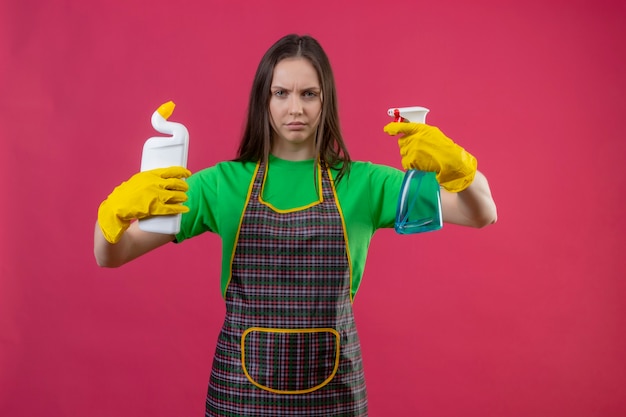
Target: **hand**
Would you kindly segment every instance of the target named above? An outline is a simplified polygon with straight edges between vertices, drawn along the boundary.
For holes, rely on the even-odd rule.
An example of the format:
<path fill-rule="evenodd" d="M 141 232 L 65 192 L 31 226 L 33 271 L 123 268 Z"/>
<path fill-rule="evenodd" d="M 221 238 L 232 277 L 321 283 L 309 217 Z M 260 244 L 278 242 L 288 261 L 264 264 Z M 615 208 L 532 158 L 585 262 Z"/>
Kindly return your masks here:
<path fill-rule="evenodd" d="M 170 215 L 188 212 L 188 208 L 180 204 L 188 199 L 185 193 L 188 189 L 187 183 L 182 179 L 190 176 L 192 172 L 182 167 L 171 167 L 151 170 L 138 173 L 114 189 L 112 193 L 101 204 L 98 211 L 98 222 L 106 240 L 111 243 L 117 243 L 126 229 L 130 226 L 131 221 L 135 219 L 141 219 L 155 215 Z"/>
<path fill-rule="evenodd" d="M 438 128 L 421 123 L 401 122 L 391 122 L 384 127 L 384 131 L 390 135 L 394 136 L 400 133 L 404 134 L 398 140 L 402 161 L 403 169 L 415 169 L 426 171 L 436 172 L 439 184 L 447 190 L 453 192 L 462 191 L 472 183 L 477 167 L 477 159 L 443 134 Z"/>

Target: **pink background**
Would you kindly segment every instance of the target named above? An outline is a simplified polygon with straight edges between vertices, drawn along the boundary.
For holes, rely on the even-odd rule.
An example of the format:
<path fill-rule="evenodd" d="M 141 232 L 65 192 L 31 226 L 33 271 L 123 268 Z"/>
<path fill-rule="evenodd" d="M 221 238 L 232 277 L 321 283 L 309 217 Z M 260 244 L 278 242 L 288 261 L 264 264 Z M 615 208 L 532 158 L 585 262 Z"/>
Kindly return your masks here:
<path fill-rule="evenodd" d="M 201 416 L 216 337 L 225 312 L 219 291 L 220 240 L 209 233 L 180 245 L 169 245 L 117 270 L 98 269 L 92 254 L 93 229 L 98 205 L 114 187 L 138 170 L 142 143 L 154 133 L 148 120 L 156 107 L 171 98 L 178 104 L 172 119 L 186 124 L 191 134 L 189 167 L 195 171 L 235 155 L 254 71 L 263 52 L 282 35 L 292 32 L 315 35 L 327 50 L 336 73 L 344 133 L 353 158 L 400 166 L 396 143 L 382 132 L 388 107 L 422 105 L 432 109 L 427 119 L 477 156 L 480 169 L 488 176 L 499 211 L 499 223 L 484 230 L 447 226 L 438 233 L 404 237 L 384 229 L 374 239 L 363 284 L 355 304 L 373 416 L 527 416 L 608 417 L 626 416 L 626 305 L 624 131 L 626 80 L 626 3 L 620 0 L 335 1 L 45 1 L 5 0 L 0 4 L 0 166 L 2 170 L 0 293 L 0 416 Z"/>

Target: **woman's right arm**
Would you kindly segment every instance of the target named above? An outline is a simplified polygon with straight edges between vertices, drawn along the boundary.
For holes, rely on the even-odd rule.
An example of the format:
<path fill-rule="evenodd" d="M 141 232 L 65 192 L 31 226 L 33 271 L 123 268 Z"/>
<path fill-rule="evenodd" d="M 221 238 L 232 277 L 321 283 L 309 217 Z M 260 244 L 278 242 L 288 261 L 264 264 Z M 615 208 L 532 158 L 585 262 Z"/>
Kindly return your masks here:
<path fill-rule="evenodd" d="M 123 234 L 118 242 L 114 244 L 108 242 L 103 235 L 100 225 L 96 222 L 94 234 L 94 253 L 98 266 L 113 268 L 121 266 L 142 255 L 165 244 L 174 240 L 174 235 L 145 232 L 138 228 L 138 222 L 133 222 Z"/>
<path fill-rule="evenodd" d="M 136 220 L 158 215 L 170 215 L 188 212 L 188 208 L 180 204 L 187 200 L 188 184 L 182 179 L 191 176 L 190 171 L 182 167 L 169 167 L 140 172 L 121 184 L 103 201 L 98 210 L 98 219 L 94 233 L 94 254 L 98 265 L 105 267 L 118 267 L 174 239 L 174 235 L 153 233 L 140 230 Z"/>

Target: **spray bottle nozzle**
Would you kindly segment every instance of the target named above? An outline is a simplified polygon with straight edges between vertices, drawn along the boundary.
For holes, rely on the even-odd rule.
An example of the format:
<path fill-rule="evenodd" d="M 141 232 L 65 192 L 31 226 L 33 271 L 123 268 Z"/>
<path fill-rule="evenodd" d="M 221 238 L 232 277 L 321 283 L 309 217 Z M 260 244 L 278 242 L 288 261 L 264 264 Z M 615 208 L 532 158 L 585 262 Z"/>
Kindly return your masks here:
<path fill-rule="evenodd" d="M 404 118 L 400 115 L 400 110 L 398 109 L 394 109 L 393 112 L 394 118 L 394 122 L 407 122 L 408 120 Z"/>
<path fill-rule="evenodd" d="M 387 112 L 389 116 L 394 117 L 394 122 L 404 122 L 425 123 L 426 114 L 429 112 L 429 109 L 424 107 L 414 106 L 415 107 L 394 108 L 390 108 Z"/>

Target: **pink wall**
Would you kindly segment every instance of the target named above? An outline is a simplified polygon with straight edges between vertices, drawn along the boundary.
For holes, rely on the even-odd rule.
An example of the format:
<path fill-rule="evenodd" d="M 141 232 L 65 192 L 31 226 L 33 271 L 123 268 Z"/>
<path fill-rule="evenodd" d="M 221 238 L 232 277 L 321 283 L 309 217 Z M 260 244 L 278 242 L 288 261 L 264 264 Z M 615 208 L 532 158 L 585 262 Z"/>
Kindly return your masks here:
<path fill-rule="evenodd" d="M 626 82 L 626 5 L 620 0 L 434 1 L 319 1 L 315 2 L 175 1 L 8 1 L 0 3 L 0 161 L 4 182 L 0 210 L 3 236 L 0 256 L 0 416 L 201 416 L 215 341 L 224 310 L 219 293 L 219 238 L 207 234 L 178 246 L 169 245 L 116 271 L 97 268 L 92 253 L 92 233 L 98 205 L 113 187 L 138 170 L 142 142 L 153 134 L 148 118 L 156 106 L 172 98 L 178 105 L 173 119 L 186 123 L 191 133 L 190 168 L 194 171 L 235 155 L 253 71 L 264 50 L 288 32 L 311 33 L 324 45 L 336 70 L 343 126 L 353 158 L 400 166 L 395 143 L 382 132 L 388 106 L 424 105 L 431 108 L 429 120 L 477 156 L 480 169 L 488 176 L 499 208 L 499 223 L 482 231 L 446 225 L 441 232 L 405 238 L 385 229 L 374 238 L 364 284 L 355 302 L 373 416 L 527 416 L 614 417 L 626 415 L 626 263 L 624 259 L 624 123 Z"/>

